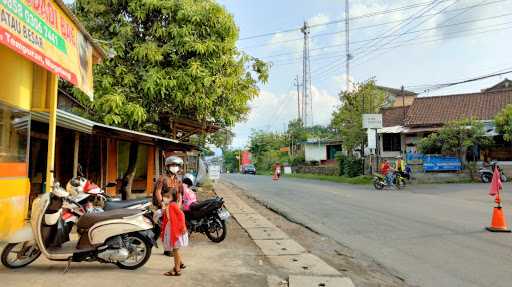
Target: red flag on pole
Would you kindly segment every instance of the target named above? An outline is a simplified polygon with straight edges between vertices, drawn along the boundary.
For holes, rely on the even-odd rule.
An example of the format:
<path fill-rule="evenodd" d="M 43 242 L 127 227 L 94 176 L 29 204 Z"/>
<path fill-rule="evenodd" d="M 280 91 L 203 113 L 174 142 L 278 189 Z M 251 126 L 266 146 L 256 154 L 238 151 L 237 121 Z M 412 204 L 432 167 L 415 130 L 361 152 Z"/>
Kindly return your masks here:
<path fill-rule="evenodd" d="M 497 166 L 496 166 L 493 173 L 492 182 L 491 182 L 489 195 L 492 196 L 499 196 L 499 192 L 502 188 L 501 175 L 499 171 Z"/>

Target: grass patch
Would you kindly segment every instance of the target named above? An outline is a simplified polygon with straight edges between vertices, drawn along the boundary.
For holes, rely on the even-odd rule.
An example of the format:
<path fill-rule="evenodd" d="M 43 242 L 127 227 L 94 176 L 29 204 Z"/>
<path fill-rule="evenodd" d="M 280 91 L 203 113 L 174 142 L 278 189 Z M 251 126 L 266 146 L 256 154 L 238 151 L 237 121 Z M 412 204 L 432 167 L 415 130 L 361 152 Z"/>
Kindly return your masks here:
<path fill-rule="evenodd" d="M 315 174 L 311 174 L 293 173 L 295 174 L 288 175 L 284 175 L 285 177 L 290 178 L 312 179 L 317 180 L 329 181 L 333 182 L 350 184 L 363 185 L 371 184 L 372 180 L 372 176 L 360 176 L 351 178 L 347 177 L 339 176 L 319 175 Z"/>

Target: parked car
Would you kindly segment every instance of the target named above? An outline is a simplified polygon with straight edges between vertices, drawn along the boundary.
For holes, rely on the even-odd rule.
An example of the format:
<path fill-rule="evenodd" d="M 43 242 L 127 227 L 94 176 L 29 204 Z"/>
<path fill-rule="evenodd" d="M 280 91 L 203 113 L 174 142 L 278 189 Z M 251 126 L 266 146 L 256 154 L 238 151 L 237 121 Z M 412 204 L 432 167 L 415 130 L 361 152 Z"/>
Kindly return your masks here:
<path fill-rule="evenodd" d="M 245 174 L 251 174 L 256 175 L 256 168 L 251 164 L 247 164 L 249 165 L 245 165 L 242 169 L 242 173 Z"/>

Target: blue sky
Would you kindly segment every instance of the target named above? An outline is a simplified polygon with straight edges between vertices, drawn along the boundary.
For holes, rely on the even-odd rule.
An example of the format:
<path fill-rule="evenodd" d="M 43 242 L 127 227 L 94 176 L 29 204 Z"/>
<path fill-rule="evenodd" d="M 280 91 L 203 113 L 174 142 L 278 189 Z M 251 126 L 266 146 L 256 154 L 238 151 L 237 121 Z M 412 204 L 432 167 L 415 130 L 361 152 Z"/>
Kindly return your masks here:
<path fill-rule="evenodd" d="M 374 77 L 378 84 L 393 87 L 443 83 L 465 79 L 512 67 L 510 48 L 512 44 L 512 0 L 439 0 L 435 7 L 423 6 L 377 16 L 362 18 L 352 21 L 351 44 L 354 58 L 350 78 L 357 83 Z M 234 129 L 236 136 L 232 147 L 245 147 L 252 128 L 270 131 L 282 131 L 289 120 L 297 117 L 296 90 L 292 84 L 295 76 L 300 73 L 300 53 L 303 41 L 293 41 L 302 37 L 299 32 L 281 33 L 268 37 L 239 41 L 239 47 L 251 55 L 273 62 L 269 83 L 260 86 L 260 96 L 250 103 L 252 109 L 246 121 L 238 124 Z M 314 1 L 282 0 L 218 0 L 234 17 L 240 29 L 240 38 L 299 27 L 306 20 L 311 23 L 320 24 L 344 18 L 344 0 L 318 0 Z M 327 124 L 333 109 L 339 104 L 337 94 L 345 87 L 344 80 L 346 76 L 343 61 L 345 33 L 333 33 L 344 30 L 344 23 L 321 26 L 311 30 L 312 59 L 313 111 L 315 124 Z M 430 1 L 424 0 L 406 1 L 402 0 L 350 0 L 351 17 Z M 507 76 L 504 76 L 423 94 L 425 96 L 477 91 L 490 86 Z M 398 25 L 423 12 L 423 16 L 398 30 Z M 406 32 L 402 37 L 392 36 L 372 42 L 367 39 Z M 365 56 L 368 50 L 372 52 L 369 56 Z M 363 28 L 373 24 L 374 28 Z M 396 47 L 375 50 L 382 47 Z"/>

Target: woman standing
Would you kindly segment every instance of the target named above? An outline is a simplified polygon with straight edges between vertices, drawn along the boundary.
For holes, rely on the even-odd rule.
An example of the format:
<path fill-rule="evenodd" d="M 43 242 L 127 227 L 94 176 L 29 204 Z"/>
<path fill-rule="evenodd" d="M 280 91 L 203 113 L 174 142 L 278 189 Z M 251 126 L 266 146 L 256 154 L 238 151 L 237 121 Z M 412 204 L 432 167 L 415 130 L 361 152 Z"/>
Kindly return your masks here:
<path fill-rule="evenodd" d="M 181 269 L 186 268 L 182 261 L 179 251 L 180 248 L 188 246 L 188 234 L 185 221 L 185 216 L 181 209 L 181 196 L 176 189 L 173 189 L 169 192 L 164 194 L 164 215 L 162 225 L 161 239 L 166 250 L 172 250 L 174 261 L 174 267 L 169 271 L 163 274 L 166 276 L 180 276 Z"/>
<path fill-rule="evenodd" d="M 156 213 L 156 218 L 160 218 L 162 216 L 163 200 L 163 194 L 167 193 L 174 189 L 177 190 L 178 194 L 182 198 L 183 186 L 182 182 L 180 179 L 179 174 L 183 165 L 183 161 L 180 157 L 176 156 L 168 156 L 165 161 L 166 170 L 159 178 L 155 186 L 153 194 L 153 204 L 158 210 Z M 172 256 L 171 250 L 164 250 L 164 255 L 168 256 Z"/>

